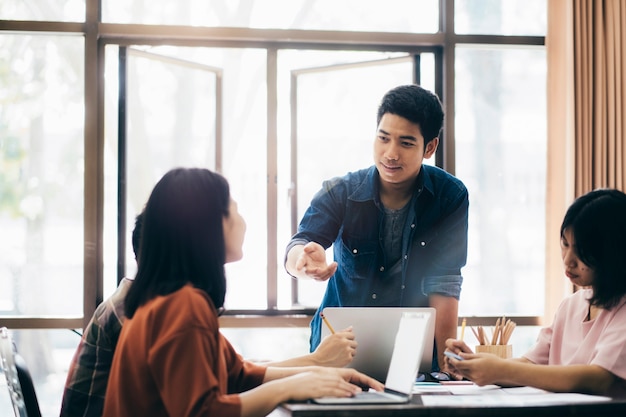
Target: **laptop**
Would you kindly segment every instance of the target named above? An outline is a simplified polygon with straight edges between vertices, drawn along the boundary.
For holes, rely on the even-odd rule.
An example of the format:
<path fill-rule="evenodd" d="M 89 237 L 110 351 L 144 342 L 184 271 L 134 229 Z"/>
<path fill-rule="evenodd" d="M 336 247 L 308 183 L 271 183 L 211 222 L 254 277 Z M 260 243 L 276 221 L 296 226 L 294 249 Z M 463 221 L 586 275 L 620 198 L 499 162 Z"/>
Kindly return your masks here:
<path fill-rule="evenodd" d="M 389 367 L 386 377 L 385 391 L 364 391 L 352 397 L 324 397 L 312 400 L 318 404 L 393 404 L 408 403 L 411 399 L 413 388 L 418 371 L 424 345 L 425 335 L 428 328 L 431 314 L 427 312 L 403 312 L 400 317 L 396 334 L 393 340 L 393 350 Z"/>
<path fill-rule="evenodd" d="M 405 312 L 428 313 L 428 320 L 422 342 L 423 346 L 419 367 L 421 372 L 428 373 L 432 370 L 436 309 L 429 307 L 327 307 L 323 309 L 324 316 L 336 332 L 352 325 L 358 345 L 356 355 L 351 363 L 347 366 L 355 369 L 385 383 L 400 319 Z M 322 338 L 330 334 L 329 328 L 322 323 Z"/>

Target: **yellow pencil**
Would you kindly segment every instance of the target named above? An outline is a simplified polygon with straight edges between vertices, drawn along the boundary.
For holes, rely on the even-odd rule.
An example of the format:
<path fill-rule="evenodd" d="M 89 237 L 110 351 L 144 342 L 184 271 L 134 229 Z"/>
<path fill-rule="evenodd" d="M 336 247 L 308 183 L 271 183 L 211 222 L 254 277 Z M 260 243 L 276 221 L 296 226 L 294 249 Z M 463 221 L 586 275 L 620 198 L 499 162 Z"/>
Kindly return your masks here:
<path fill-rule="evenodd" d="M 333 328 L 329 322 L 326 318 L 323 313 L 320 312 L 320 315 L 323 321 L 326 325 L 332 334 L 336 333 L 335 332 Z"/>

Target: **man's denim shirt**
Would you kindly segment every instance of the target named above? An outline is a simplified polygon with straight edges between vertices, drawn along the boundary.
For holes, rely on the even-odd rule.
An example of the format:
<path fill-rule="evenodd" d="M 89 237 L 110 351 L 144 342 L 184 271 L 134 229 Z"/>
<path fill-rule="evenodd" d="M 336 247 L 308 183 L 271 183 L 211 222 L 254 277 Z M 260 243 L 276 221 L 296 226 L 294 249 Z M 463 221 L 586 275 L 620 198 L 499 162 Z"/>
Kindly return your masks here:
<path fill-rule="evenodd" d="M 321 189 L 314 197 L 299 225 L 298 230 L 287 246 L 286 253 L 295 245 L 316 241 L 326 249 L 333 244 L 334 260 L 338 261 L 338 270 L 329 280 L 325 295 L 311 323 L 311 352 L 319 345 L 321 334 L 321 320 L 319 314 L 326 306 L 402 306 L 417 307 L 428 306 L 428 295 L 434 293 L 459 298 L 462 284 L 461 268 L 465 265 L 467 256 L 468 198 L 467 190 L 461 181 L 439 168 L 423 164 L 419 174 L 402 238 L 402 281 L 384 279 L 385 261 L 382 246 L 382 228 L 384 213 L 379 196 L 379 175 L 375 166 L 325 181 Z"/>

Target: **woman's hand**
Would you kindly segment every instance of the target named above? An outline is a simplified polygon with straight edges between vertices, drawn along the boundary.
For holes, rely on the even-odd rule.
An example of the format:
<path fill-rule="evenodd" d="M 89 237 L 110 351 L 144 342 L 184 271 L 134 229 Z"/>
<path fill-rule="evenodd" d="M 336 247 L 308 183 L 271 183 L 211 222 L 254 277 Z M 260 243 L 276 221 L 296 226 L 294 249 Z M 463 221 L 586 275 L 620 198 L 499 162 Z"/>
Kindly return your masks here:
<path fill-rule="evenodd" d="M 454 339 L 446 339 L 446 350 L 465 359 L 463 353 L 468 353 L 470 354 L 474 352 L 461 340 Z M 445 355 L 444 362 L 444 368 L 454 379 L 461 380 L 464 376 L 454 365 L 460 361 L 451 358 Z"/>
<path fill-rule="evenodd" d="M 487 385 L 497 383 L 498 380 L 502 380 L 503 365 L 505 360 L 495 355 L 487 353 L 474 354 L 470 348 L 462 341 L 454 339 L 448 339 L 446 342 L 446 350 L 451 352 L 462 358 L 461 360 L 446 356 L 445 362 L 450 374 L 456 379 L 461 379 L 465 378 L 470 380 L 478 385 Z"/>
<path fill-rule="evenodd" d="M 365 389 L 371 388 L 378 391 L 384 390 L 384 385 L 378 381 L 353 369 L 349 368 L 311 367 L 311 370 L 301 373 L 276 381 L 285 385 L 285 389 L 290 391 L 289 399 L 298 401 L 328 396 L 335 397 L 348 397 L 353 396 Z"/>
<path fill-rule="evenodd" d="M 322 366 L 339 367 L 343 367 L 349 364 L 353 359 L 356 354 L 357 344 L 352 327 L 348 328 L 325 337 L 317 348 L 312 354 L 315 363 Z"/>

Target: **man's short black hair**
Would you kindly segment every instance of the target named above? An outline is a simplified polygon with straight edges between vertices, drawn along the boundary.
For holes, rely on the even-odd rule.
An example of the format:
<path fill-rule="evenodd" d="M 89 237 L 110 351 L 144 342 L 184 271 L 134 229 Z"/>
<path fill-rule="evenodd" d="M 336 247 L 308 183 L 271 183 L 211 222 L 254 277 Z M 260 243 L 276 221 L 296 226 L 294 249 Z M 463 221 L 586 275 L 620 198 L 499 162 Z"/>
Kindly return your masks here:
<path fill-rule="evenodd" d="M 444 114 L 442 105 L 437 95 L 415 84 L 399 86 L 387 92 L 383 98 L 379 106 L 377 116 L 377 125 L 385 114 L 388 113 L 400 116 L 419 126 L 421 133 L 424 138 L 424 146 L 439 135 L 443 125 Z"/>

